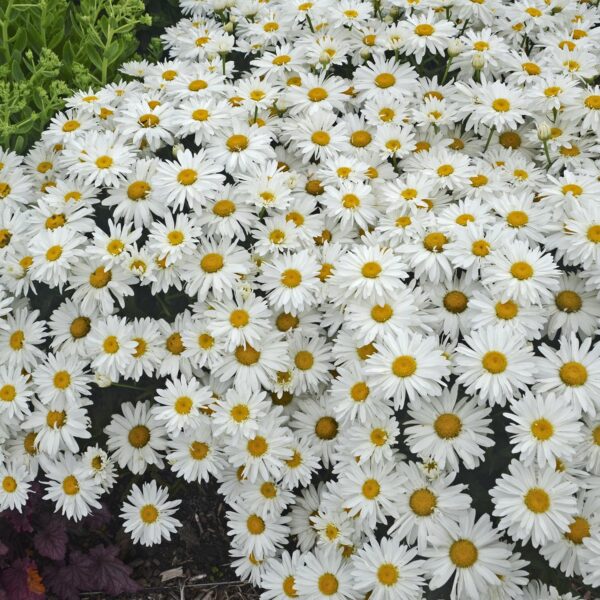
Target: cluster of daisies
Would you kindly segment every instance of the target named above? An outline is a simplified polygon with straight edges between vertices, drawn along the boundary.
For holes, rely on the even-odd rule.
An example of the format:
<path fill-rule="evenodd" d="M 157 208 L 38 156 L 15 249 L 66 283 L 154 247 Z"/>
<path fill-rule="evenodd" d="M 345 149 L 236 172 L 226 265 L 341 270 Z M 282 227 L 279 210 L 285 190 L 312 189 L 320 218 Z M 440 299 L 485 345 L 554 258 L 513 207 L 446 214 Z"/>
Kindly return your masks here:
<path fill-rule="evenodd" d="M 136 543 L 155 545 L 181 528 L 180 501 L 152 476 L 169 470 L 193 486 L 215 478 L 226 501 L 233 563 L 239 576 L 262 588 L 263 600 L 418 600 L 444 585 L 450 600 L 576 599 L 529 577 L 521 549 L 526 544 L 567 577 L 581 576 L 586 586 L 600 586 L 600 344 L 594 342 L 600 323 L 600 93 L 600 9 L 574 0 L 231 0 L 227 2 L 181 0 L 185 18 L 162 37 L 171 58 L 158 65 L 140 61 L 123 65 L 124 81 L 75 94 L 26 157 L 0 151 L 0 509 L 23 509 L 35 478 L 56 510 L 77 521 L 92 512 L 120 477 L 139 476 L 120 510 L 125 529 Z M 123 402 L 107 423 L 98 423 L 97 387 L 151 385 L 149 398 Z M 512 455 L 482 508 L 472 501 L 469 484 L 491 454 Z M 162 319 L 127 314 L 130 296 L 164 309 Z M 43 319 L 34 300 L 59 296 L 58 307 Z M 507 435 L 496 449 L 492 426 Z"/>

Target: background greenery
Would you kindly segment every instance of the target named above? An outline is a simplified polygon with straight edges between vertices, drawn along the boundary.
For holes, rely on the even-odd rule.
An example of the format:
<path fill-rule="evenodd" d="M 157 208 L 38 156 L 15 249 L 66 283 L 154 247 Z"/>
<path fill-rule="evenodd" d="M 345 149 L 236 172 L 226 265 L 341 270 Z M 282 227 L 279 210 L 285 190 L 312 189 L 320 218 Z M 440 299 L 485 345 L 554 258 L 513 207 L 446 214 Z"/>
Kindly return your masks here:
<path fill-rule="evenodd" d="M 160 60 L 163 53 L 158 35 L 182 17 L 176 0 L 1 0 L 0 5 L 0 146 L 23 153 L 35 142 L 56 111 L 64 107 L 64 99 L 76 90 L 98 87 L 119 78 L 118 68 L 122 63 L 142 56 L 149 60 Z"/>

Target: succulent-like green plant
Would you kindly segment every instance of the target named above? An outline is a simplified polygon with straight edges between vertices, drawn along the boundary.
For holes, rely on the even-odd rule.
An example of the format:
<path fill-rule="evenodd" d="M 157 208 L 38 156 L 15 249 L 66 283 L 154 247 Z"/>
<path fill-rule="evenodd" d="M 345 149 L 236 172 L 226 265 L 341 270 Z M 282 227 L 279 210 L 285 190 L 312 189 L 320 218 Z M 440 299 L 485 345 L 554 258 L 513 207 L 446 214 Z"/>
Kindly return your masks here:
<path fill-rule="evenodd" d="M 149 28 L 153 22 L 143 0 L 3 0 L 0 4 L 0 145 L 21 152 L 36 139 L 55 112 L 62 107 L 64 98 L 74 89 L 104 85 L 115 78 L 120 65 L 133 57 L 140 44 L 137 34 L 141 28 Z"/>

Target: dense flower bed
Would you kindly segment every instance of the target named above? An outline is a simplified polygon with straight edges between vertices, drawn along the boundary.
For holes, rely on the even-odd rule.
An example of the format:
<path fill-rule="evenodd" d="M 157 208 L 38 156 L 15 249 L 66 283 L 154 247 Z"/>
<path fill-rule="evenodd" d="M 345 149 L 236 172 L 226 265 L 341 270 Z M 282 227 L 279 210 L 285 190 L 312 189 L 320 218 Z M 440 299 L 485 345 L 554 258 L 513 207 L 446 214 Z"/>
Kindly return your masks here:
<path fill-rule="evenodd" d="M 0 150 L 0 509 L 22 511 L 33 498 L 76 522 L 92 514 L 121 478 L 132 483 L 120 510 L 123 527 L 135 543 L 151 546 L 178 533 L 181 500 L 156 477 L 168 469 L 192 488 L 215 477 L 227 504 L 231 551 L 238 576 L 259 586 L 267 599 L 417 600 L 444 586 L 451 600 L 576 599 L 530 577 L 528 556 L 541 554 L 544 564 L 591 587 L 600 585 L 600 349 L 595 341 L 600 321 L 600 35 L 598 6 L 569 0 L 456 0 L 209 2 L 180 0 L 186 18 L 162 36 L 171 58 L 163 63 L 129 62 L 121 68 L 128 80 L 73 95 L 26 157 Z M 101 389 L 113 387 L 132 393 L 104 423 Z M 26 565 L 33 598 L 45 588 L 34 566 Z M 503 461 L 489 487 L 482 479 L 498 458 Z"/>

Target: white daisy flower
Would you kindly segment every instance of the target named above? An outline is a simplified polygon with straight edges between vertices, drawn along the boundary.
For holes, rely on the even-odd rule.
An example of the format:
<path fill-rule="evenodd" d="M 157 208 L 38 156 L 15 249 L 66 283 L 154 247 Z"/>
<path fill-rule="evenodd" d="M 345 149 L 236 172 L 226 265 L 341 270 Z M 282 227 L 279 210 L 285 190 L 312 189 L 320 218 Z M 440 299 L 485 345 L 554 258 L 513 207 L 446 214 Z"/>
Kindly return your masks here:
<path fill-rule="evenodd" d="M 175 533 L 178 527 L 182 526 L 181 522 L 173 517 L 181 500 L 169 500 L 167 488 L 158 486 L 153 479 L 150 483 L 144 483 L 141 488 L 134 484 L 126 500 L 123 504 L 120 516 L 124 521 L 124 530 L 131 534 L 134 543 L 139 543 L 144 546 L 151 546 L 158 543 L 163 539 L 170 540 L 171 533 Z"/>

